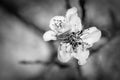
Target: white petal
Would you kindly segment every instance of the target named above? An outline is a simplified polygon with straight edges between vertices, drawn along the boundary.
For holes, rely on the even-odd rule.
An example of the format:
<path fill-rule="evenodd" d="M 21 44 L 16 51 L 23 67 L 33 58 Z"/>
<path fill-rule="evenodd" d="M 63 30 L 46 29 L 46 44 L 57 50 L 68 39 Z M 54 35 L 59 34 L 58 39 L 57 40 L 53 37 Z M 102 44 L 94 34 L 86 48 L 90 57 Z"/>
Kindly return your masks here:
<path fill-rule="evenodd" d="M 58 49 L 58 59 L 62 62 L 68 62 L 71 58 L 71 45 L 65 43 L 61 43 Z"/>
<path fill-rule="evenodd" d="M 89 50 L 84 50 L 83 52 L 81 44 L 77 49 L 77 53 L 74 53 L 73 56 L 74 58 L 78 59 L 78 64 L 80 65 L 84 65 L 86 63 L 89 56 Z"/>
<path fill-rule="evenodd" d="M 75 7 L 72 8 L 67 10 L 66 14 L 66 18 L 70 19 L 71 15 L 78 13 L 77 12 L 77 8 Z"/>
<path fill-rule="evenodd" d="M 71 18 L 70 22 L 72 31 L 73 32 L 81 31 L 83 28 L 83 26 L 82 26 L 80 18 L 76 15 L 72 15 Z"/>
<path fill-rule="evenodd" d="M 87 60 L 85 59 L 81 60 L 78 60 L 78 64 L 81 65 L 85 65 L 87 62 Z"/>
<path fill-rule="evenodd" d="M 77 8 L 73 7 L 74 8 L 69 9 L 66 14 L 66 18 L 69 23 L 70 23 L 72 31 L 73 32 L 81 31 L 83 27 L 82 28 L 81 20 L 78 15 L 77 12 Z"/>
<path fill-rule="evenodd" d="M 66 21 L 64 17 L 62 16 L 57 16 L 53 17 L 50 21 L 49 27 L 54 31 L 58 33 L 63 33 L 69 30 L 70 29 L 67 25 L 66 27 Z"/>
<path fill-rule="evenodd" d="M 57 38 L 56 37 L 56 33 L 53 31 L 48 31 L 44 33 L 43 37 L 44 41 L 56 40 Z"/>
<path fill-rule="evenodd" d="M 83 34 L 81 37 L 83 41 L 84 42 L 88 44 L 93 45 L 93 43 L 97 42 L 100 38 L 101 36 L 101 31 L 99 30 L 95 27 L 90 27 L 92 28 L 85 29 L 82 34 Z"/>
<path fill-rule="evenodd" d="M 78 60 L 78 64 L 80 65 L 84 65 L 86 63 L 89 56 L 89 52 L 90 54 L 89 50 L 87 50 L 83 52 L 80 56 L 81 56 Z"/>

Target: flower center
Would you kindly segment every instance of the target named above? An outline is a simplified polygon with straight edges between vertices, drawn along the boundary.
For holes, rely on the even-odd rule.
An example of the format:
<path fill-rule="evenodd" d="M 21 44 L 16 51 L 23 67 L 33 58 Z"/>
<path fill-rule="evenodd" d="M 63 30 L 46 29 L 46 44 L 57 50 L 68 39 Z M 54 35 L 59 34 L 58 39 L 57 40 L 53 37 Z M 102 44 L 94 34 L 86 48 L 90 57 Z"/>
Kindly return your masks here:
<path fill-rule="evenodd" d="M 76 51 L 76 47 L 77 49 L 78 45 L 81 45 L 83 41 L 82 40 L 80 37 L 81 35 L 81 31 L 78 31 L 78 32 L 64 33 L 58 36 L 57 35 L 57 39 L 64 43 L 70 43 L 68 44 L 72 45 L 73 51 L 77 52 Z"/>

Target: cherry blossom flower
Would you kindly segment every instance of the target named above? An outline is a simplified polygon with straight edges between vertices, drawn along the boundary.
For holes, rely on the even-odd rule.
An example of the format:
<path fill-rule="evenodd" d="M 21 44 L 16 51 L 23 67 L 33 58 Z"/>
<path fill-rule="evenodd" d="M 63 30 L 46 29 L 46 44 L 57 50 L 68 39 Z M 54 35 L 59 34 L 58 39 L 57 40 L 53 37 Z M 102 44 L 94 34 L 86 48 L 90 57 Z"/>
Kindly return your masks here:
<path fill-rule="evenodd" d="M 72 58 L 76 58 L 78 60 L 78 64 L 80 65 L 84 65 L 86 63 L 89 56 L 89 48 L 93 46 L 93 44 L 99 40 L 101 36 L 101 31 L 95 27 L 91 27 L 87 29 L 84 29 L 83 31 L 83 25 L 81 24 L 81 20 L 78 15 L 77 12 L 77 8 L 74 7 L 70 9 L 66 12 L 66 16 L 57 16 L 53 17 L 50 21 L 50 25 L 49 26 L 51 30 L 48 31 L 44 33 L 43 38 L 46 41 L 55 40 L 59 40 L 60 42 L 60 44 L 58 50 L 58 59 L 62 62 L 67 62 Z"/>

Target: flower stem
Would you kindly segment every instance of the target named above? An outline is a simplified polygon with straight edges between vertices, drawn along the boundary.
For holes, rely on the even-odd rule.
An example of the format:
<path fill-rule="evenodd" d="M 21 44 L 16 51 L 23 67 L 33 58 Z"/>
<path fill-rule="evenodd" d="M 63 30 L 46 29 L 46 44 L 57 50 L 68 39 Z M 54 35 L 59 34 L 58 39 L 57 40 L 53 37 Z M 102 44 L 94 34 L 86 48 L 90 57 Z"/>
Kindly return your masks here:
<path fill-rule="evenodd" d="M 76 68 L 78 72 L 78 75 L 81 75 L 81 70 L 80 66 L 76 60 Z"/>
<path fill-rule="evenodd" d="M 80 64 L 79 66 L 77 59 L 76 61 L 76 67 L 78 75 L 78 80 L 86 80 L 82 75 L 81 68 Z"/>

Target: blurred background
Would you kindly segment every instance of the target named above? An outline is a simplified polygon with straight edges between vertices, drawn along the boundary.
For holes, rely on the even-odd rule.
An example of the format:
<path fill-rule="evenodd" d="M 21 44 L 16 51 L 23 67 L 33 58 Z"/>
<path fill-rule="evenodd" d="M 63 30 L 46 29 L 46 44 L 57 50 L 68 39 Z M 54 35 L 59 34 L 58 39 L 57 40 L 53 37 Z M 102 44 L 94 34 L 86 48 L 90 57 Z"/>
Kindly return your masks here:
<path fill-rule="evenodd" d="M 120 1 L 118 0 L 0 0 L 0 80 L 120 80 L 120 25 Z M 57 56 L 57 52 L 58 42 L 54 42 L 54 41 L 47 42 L 43 41 L 43 40 L 42 36 L 45 31 L 49 30 L 49 22 L 51 18 L 57 15 L 65 15 L 66 11 L 72 7 L 77 7 L 79 16 L 82 20 L 82 24 L 84 25 L 84 28 L 95 26 L 101 30 L 102 32 L 102 37 L 90 50 L 91 53 L 89 58 L 87 64 L 78 67 L 76 61 L 76 60 L 69 61 L 68 63 L 62 63 L 58 61 Z"/>

